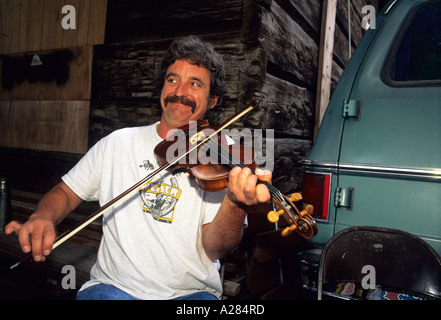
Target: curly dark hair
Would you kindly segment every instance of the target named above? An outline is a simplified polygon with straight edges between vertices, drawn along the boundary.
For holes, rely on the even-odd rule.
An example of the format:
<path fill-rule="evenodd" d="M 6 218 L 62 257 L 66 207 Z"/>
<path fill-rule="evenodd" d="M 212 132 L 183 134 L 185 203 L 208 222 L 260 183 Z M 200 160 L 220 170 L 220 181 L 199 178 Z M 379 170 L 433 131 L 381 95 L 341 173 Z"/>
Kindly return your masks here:
<path fill-rule="evenodd" d="M 224 62 L 220 54 L 217 53 L 211 43 L 203 41 L 195 36 L 192 35 L 184 38 L 177 39 L 171 44 L 162 61 L 161 66 L 161 72 L 158 81 L 158 87 L 161 91 L 163 87 L 168 67 L 173 64 L 177 60 L 187 60 L 192 64 L 203 67 L 211 71 L 210 90 L 209 99 L 211 100 L 218 96 L 219 97 L 216 105 L 220 105 L 222 103 L 225 87 L 225 71 Z"/>

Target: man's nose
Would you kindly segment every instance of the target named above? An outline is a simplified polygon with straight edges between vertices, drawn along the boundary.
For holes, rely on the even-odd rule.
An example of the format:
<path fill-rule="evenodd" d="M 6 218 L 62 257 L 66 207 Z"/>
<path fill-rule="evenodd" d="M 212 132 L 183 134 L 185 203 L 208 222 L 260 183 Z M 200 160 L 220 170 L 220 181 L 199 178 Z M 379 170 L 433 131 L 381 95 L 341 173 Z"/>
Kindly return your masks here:
<path fill-rule="evenodd" d="M 179 83 L 176 87 L 175 91 L 175 95 L 179 97 L 186 97 L 188 89 L 185 83 Z"/>

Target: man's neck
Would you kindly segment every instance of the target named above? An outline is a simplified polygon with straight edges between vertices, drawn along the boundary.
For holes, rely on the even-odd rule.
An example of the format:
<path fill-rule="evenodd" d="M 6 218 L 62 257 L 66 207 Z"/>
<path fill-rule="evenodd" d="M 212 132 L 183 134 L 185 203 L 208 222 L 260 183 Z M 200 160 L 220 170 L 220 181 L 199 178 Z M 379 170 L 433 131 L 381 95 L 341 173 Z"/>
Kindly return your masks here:
<path fill-rule="evenodd" d="M 168 126 L 167 125 L 162 119 L 158 125 L 157 125 L 156 129 L 159 136 L 163 139 L 165 139 L 173 133 L 176 129 L 177 128 L 172 128 Z"/>

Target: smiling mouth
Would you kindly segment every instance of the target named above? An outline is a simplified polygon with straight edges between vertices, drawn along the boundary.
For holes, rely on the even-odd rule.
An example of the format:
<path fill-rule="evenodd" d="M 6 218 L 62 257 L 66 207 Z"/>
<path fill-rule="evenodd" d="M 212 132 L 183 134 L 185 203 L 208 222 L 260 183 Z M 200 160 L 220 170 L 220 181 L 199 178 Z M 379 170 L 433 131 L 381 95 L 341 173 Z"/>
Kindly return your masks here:
<path fill-rule="evenodd" d="M 179 97 L 175 95 L 172 95 L 165 98 L 164 101 L 165 106 L 167 106 L 169 102 L 170 103 L 180 103 L 187 106 L 191 107 L 192 114 L 193 112 L 194 114 L 196 107 L 196 103 L 192 100 L 188 99 L 184 97 Z"/>

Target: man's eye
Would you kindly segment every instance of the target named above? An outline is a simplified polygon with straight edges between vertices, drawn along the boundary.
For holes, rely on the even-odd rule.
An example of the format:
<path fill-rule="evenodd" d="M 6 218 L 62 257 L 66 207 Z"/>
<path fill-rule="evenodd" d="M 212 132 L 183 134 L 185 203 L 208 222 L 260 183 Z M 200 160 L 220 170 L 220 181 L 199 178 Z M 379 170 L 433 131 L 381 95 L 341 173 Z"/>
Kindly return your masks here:
<path fill-rule="evenodd" d="M 192 82 L 192 86 L 197 87 L 201 87 L 200 83 L 196 82 Z"/>

